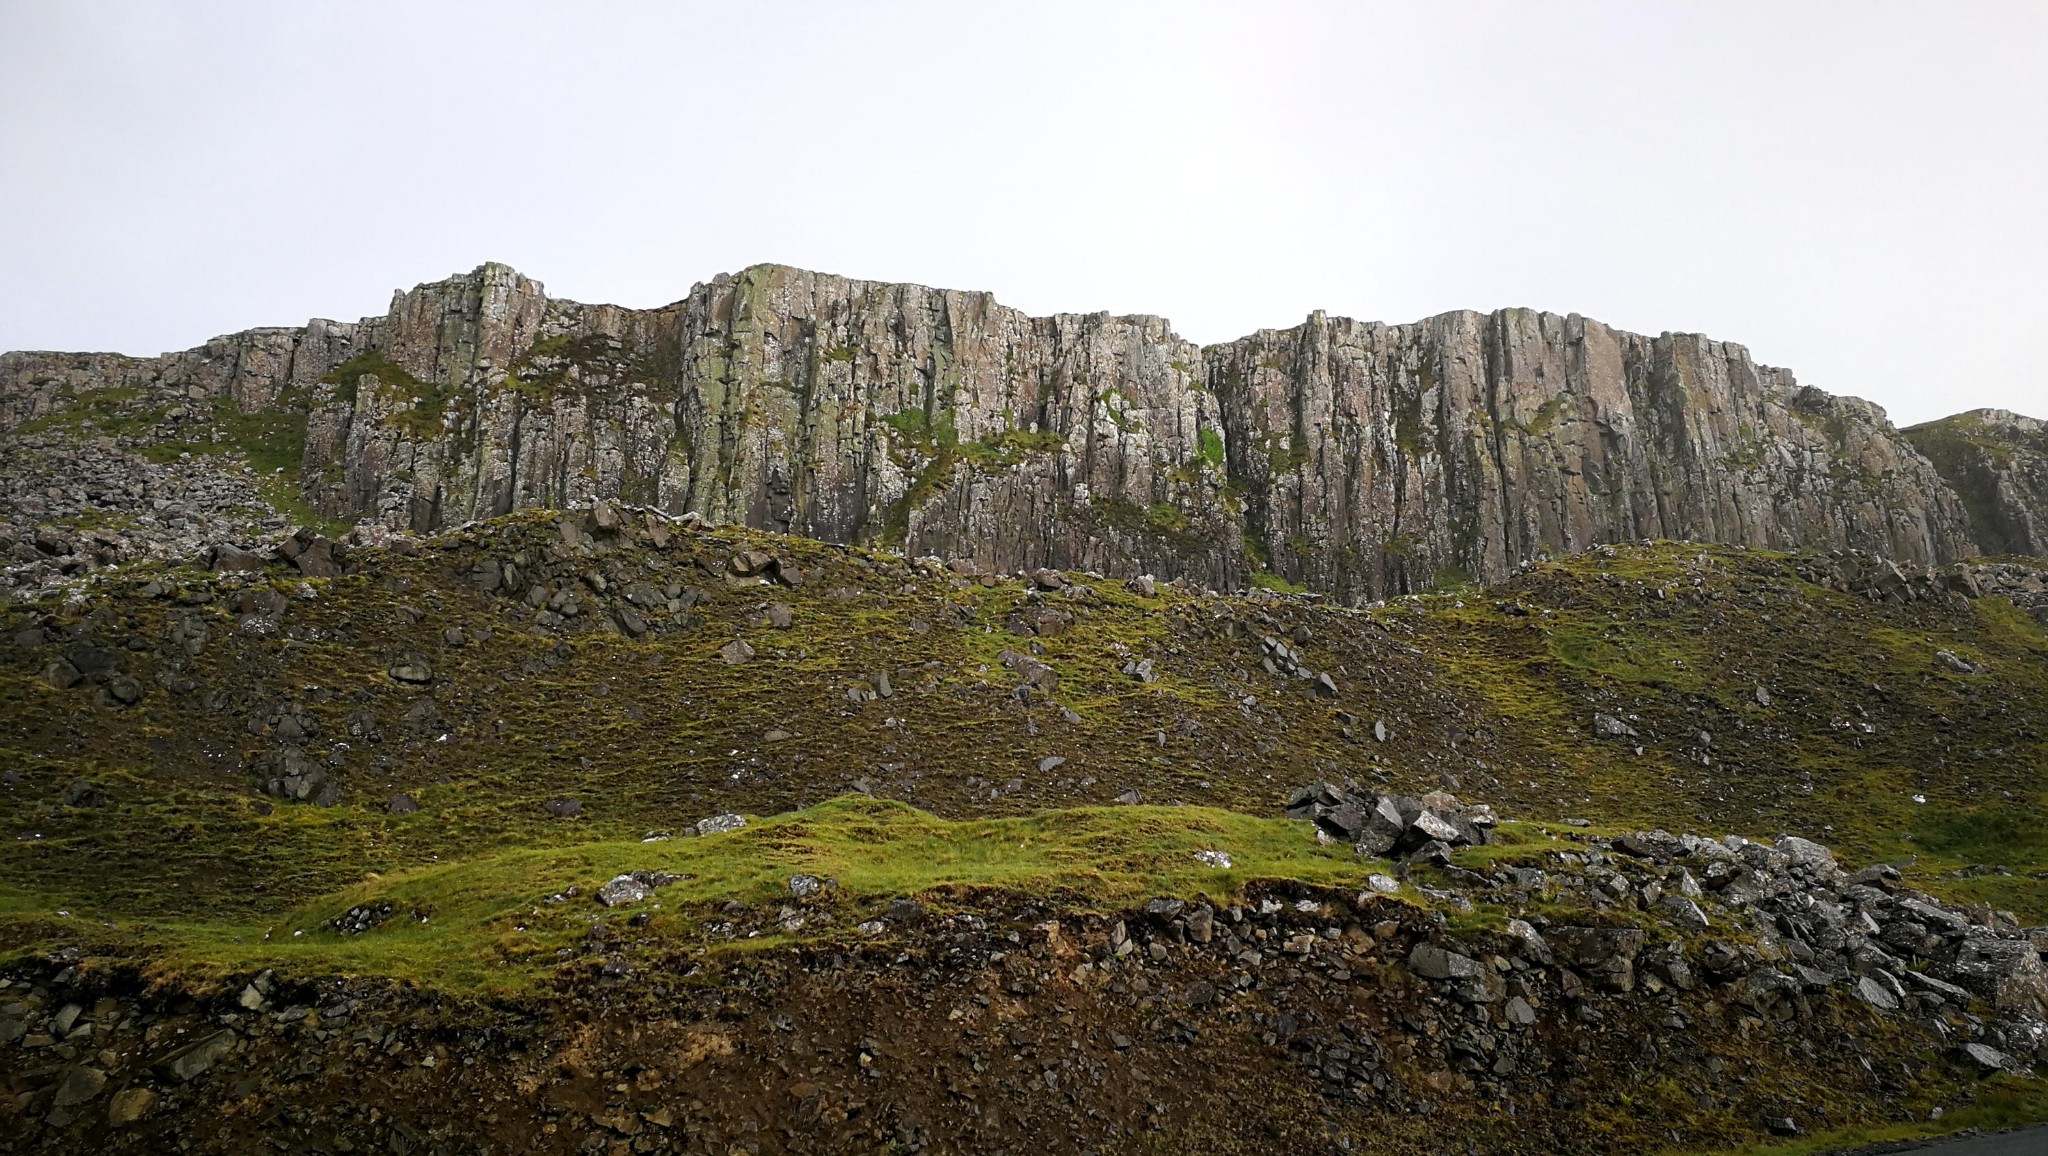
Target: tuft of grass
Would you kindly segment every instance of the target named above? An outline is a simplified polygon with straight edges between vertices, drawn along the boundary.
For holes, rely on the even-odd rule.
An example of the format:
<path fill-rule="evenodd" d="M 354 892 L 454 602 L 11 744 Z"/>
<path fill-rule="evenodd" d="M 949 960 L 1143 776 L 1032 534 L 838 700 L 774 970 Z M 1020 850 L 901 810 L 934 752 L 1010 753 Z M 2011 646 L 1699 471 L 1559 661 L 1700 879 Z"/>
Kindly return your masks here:
<path fill-rule="evenodd" d="M 1663 1149 L 1661 1156 L 1823 1156 L 1872 1145 L 1936 1139 L 1967 1130 L 1998 1131 L 2048 1123 L 2048 1089 L 2039 1081 L 1998 1075 L 1981 1083 L 1973 1100 L 1961 1107 L 1946 1107 L 1940 1119 L 1848 1127 L 1793 1139 L 1761 1143 L 1704 1153 L 1697 1149 Z"/>

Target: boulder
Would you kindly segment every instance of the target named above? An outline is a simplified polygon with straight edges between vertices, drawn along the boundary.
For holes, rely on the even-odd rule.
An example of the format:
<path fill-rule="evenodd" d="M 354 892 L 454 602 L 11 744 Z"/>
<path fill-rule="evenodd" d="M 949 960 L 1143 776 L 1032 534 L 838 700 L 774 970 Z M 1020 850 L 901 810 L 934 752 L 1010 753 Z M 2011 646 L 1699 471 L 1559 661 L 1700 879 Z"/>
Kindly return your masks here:
<path fill-rule="evenodd" d="M 1485 968 L 1479 961 L 1436 944 L 1424 942 L 1415 945 L 1408 957 L 1409 968 L 1423 978 L 1438 980 L 1468 980 L 1478 978 Z"/>
<path fill-rule="evenodd" d="M 1639 738 L 1638 732 L 1630 725 L 1618 717 L 1608 714 L 1600 713 L 1593 716 L 1593 732 L 1597 738 L 1616 740 Z"/>
<path fill-rule="evenodd" d="M 204 1037 L 167 1056 L 159 1065 L 167 1076 L 180 1082 L 189 1082 L 212 1068 L 219 1060 L 232 1052 L 236 1045 L 236 1035 L 230 1030 L 220 1030 Z"/>
<path fill-rule="evenodd" d="M 110 1126 L 121 1127 L 137 1122 L 147 1116 L 154 1107 L 158 1098 L 158 1093 L 147 1087 L 135 1087 L 116 1092 L 109 1102 L 107 1119 Z"/>
<path fill-rule="evenodd" d="M 1632 991 L 1635 983 L 1634 961 L 1645 941 L 1645 932 L 1637 928 L 1621 928 L 1564 926 L 1551 928 L 1545 937 L 1556 962 L 1577 969 L 1600 988 L 1617 992 Z"/>

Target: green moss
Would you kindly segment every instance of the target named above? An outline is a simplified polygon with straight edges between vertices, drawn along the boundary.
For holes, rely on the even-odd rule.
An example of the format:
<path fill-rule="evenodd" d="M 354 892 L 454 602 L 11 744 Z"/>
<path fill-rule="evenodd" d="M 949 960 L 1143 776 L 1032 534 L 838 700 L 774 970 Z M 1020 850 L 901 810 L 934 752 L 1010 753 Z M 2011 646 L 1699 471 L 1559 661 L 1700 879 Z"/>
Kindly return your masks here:
<path fill-rule="evenodd" d="M 878 423 L 888 432 L 892 461 L 913 473 L 911 485 L 888 509 L 877 541 L 884 546 L 899 546 L 907 539 L 910 514 L 930 500 L 947 485 L 959 465 L 986 471 L 1012 467 L 1035 455 L 1055 453 L 1067 443 L 1061 435 L 1050 430 L 1028 431 L 1015 428 L 1014 420 L 1009 428 L 963 443 L 958 434 L 952 409 L 940 409 L 933 413 L 914 407 L 882 416 Z"/>
<path fill-rule="evenodd" d="M 1291 582 L 1279 575 L 1265 570 L 1257 570 L 1250 575 L 1250 581 L 1255 588 L 1272 592 L 1291 594 L 1304 594 L 1309 592 L 1305 586 Z"/>
<path fill-rule="evenodd" d="M 1222 468 L 1225 463 L 1225 448 L 1223 440 L 1218 430 L 1204 428 L 1200 433 L 1198 439 L 1198 460 L 1209 467 Z"/>
<path fill-rule="evenodd" d="M 336 399 L 352 406 L 359 404 L 361 383 L 370 378 L 408 405 L 391 415 L 391 421 L 408 436 L 422 440 L 438 437 L 444 431 L 444 416 L 454 392 L 447 384 L 420 381 L 401 366 L 391 361 L 379 350 L 370 350 L 343 363 L 322 378 L 323 382 L 336 385 Z"/>

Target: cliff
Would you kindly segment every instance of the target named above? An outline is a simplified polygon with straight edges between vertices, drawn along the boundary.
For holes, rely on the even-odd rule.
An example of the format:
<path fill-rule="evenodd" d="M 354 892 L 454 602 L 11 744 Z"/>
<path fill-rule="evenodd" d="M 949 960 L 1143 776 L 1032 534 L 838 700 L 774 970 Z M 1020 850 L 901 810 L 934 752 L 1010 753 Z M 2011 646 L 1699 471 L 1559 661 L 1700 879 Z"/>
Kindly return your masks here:
<path fill-rule="evenodd" d="M 2039 552 L 2041 537 L 1986 528 L 2048 525 L 2039 486 L 2006 485 L 2018 516 L 1988 522 L 1955 472 L 1894 429 L 1875 405 L 1798 386 L 1788 371 L 1755 365 L 1744 348 L 1694 335 L 1634 336 L 1582 318 L 1515 310 L 1453 313 L 1402 326 L 1323 317 L 1203 349 L 1151 316 L 1025 315 L 982 294 L 860 281 L 769 265 L 715 278 L 666 308 L 639 310 L 550 299 L 538 283 L 496 264 L 399 294 L 385 317 L 243 332 L 159 358 L 40 353 L 0 354 L 0 453 L 17 479 L 4 496 L 18 538 L 52 518 L 94 524 L 113 556 L 164 536 L 159 502 L 183 510 L 186 533 L 255 533 L 319 519 L 423 531 L 524 508 L 579 505 L 601 497 L 812 537 L 963 558 L 1008 573 L 1042 566 L 1187 577 L 1217 587 L 1299 584 L 1352 602 L 1464 580 L 1495 581 L 1539 555 L 1648 536 L 1768 547 L 1859 548 L 1925 564 L 2006 548 Z M 162 475 L 216 461 L 257 466 L 223 473 L 217 502 L 194 513 Z M 98 456 L 83 478 L 76 445 Z"/>
<path fill-rule="evenodd" d="M 1969 412 L 1906 429 L 1905 435 L 1956 488 L 1968 514 L 1970 531 L 1987 555 L 2048 555 L 2048 423 L 2001 410 L 1984 409 Z"/>

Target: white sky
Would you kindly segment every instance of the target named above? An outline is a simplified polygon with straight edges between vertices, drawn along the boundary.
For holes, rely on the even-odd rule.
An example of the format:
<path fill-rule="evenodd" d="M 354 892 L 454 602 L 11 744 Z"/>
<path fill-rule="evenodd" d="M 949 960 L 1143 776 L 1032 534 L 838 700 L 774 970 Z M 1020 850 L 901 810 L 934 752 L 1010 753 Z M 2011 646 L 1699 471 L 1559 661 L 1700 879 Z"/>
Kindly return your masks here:
<path fill-rule="evenodd" d="M 112 3 L 0 0 L 0 347 L 161 352 L 240 328 L 382 313 L 392 289 L 504 260 L 575 300 L 662 305 L 715 273 L 769 260 L 856 276 L 981 290 L 1029 311 L 1161 313 L 1199 342 L 1297 323 L 1310 309 L 1386 321 L 1513 305 L 1584 314 L 1626 329 L 1699 331 L 1742 343 L 1811 384 L 1880 401 L 1901 424 L 1992 404 L 2048 417 L 2048 374 L 2035 347 L 2048 332 L 2048 3 L 1421 2 L 1415 3 L 717 3 Z"/>

